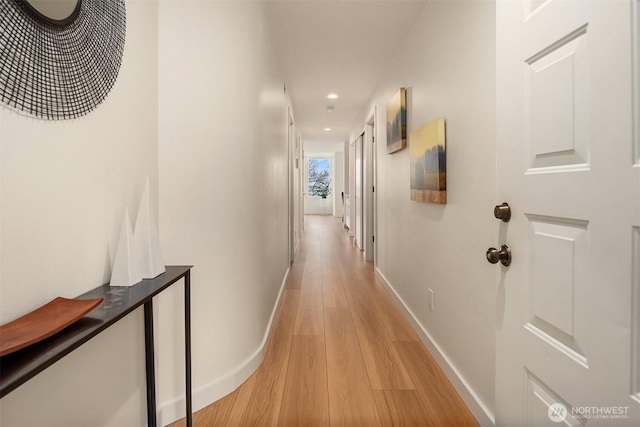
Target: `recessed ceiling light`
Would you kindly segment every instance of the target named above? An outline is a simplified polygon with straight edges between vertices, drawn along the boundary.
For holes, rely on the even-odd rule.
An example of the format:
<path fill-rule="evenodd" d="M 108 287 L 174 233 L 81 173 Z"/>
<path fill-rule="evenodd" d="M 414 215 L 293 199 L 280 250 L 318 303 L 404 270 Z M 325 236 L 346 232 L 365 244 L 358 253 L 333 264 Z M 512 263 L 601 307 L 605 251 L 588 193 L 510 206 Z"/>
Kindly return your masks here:
<path fill-rule="evenodd" d="M 335 99 L 338 98 L 338 95 L 334 93 L 332 93 L 328 95 L 327 94 L 327 98 L 331 99 Z"/>
<path fill-rule="evenodd" d="M 324 131 L 331 131 L 331 128 L 324 128 Z"/>
<path fill-rule="evenodd" d="M 326 108 L 327 112 L 331 113 L 332 111 L 333 113 L 334 107 L 332 106 L 327 106 Z"/>

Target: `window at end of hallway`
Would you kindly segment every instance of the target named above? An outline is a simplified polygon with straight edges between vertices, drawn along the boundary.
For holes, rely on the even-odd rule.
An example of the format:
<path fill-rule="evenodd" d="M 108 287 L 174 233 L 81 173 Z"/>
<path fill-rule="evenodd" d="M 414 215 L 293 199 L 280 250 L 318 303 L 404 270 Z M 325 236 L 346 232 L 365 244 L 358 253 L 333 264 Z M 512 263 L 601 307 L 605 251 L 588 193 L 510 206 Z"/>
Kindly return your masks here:
<path fill-rule="evenodd" d="M 308 196 L 311 197 L 319 197 L 325 199 L 331 194 L 331 185 L 330 166 L 329 159 L 325 158 L 310 158 L 308 161 L 308 189 L 309 187 Z"/>

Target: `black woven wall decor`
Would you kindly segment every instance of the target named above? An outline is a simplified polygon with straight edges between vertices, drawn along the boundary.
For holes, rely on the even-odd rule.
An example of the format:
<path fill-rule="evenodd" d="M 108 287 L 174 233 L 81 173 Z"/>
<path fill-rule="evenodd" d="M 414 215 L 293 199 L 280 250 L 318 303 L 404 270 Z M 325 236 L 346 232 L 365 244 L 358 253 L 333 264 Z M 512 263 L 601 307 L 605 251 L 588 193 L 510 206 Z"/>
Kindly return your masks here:
<path fill-rule="evenodd" d="M 35 117 L 52 120 L 77 118 L 90 112 L 105 99 L 115 82 L 121 65 L 126 33 L 126 13 L 124 0 L 81 0 L 77 17 L 70 22 L 62 25 L 50 22 L 40 16 L 21 0 L 0 0 L 0 100 L 11 108 Z"/>

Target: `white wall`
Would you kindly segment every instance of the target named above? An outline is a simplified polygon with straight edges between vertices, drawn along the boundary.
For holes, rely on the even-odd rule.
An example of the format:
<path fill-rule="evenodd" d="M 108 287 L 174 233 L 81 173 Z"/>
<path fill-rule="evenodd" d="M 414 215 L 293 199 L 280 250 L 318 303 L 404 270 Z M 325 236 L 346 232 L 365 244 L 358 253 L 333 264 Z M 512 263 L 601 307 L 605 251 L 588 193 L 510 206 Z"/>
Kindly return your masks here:
<path fill-rule="evenodd" d="M 495 200 L 495 8 L 494 2 L 474 1 L 440 2 L 428 3 L 380 81 L 368 112 L 377 106 L 380 120 L 377 132 L 377 229 L 376 238 L 378 269 L 412 314 L 424 339 L 438 355 L 443 366 L 481 421 L 491 420 L 494 405 L 495 284 L 499 269 L 485 262 L 485 252 L 488 247 L 497 245 L 497 221 L 493 217 L 493 206 L 500 201 Z M 408 133 L 438 117 L 446 118 L 448 205 L 425 204 L 411 201 L 409 193 L 409 149 L 386 155 L 386 132 L 384 120 L 387 102 L 401 86 L 408 87 Z M 427 288 L 435 292 L 434 312 L 428 310 Z M 354 129 L 352 141 L 360 130 Z"/>
<path fill-rule="evenodd" d="M 325 199 L 318 197 L 305 197 L 304 204 L 304 215 L 331 215 L 333 211 L 333 198 L 329 197 Z"/>
<path fill-rule="evenodd" d="M 157 117 L 157 2 L 127 0 L 127 31 L 123 62 L 117 81 L 105 101 L 87 116 L 75 120 L 51 122 L 22 117 L 0 106 L 0 234 L 0 323 L 8 322 L 59 296 L 72 298 L 108 281 L 124 212 L 127 206 L 134 222 L 146 177 L 150 177 L 152 203 L 156 214 L 158 180 Z M 146 424 L 142 308 L 0 400 L 0 424 L 8 426 L 24 425 L 69 426 L 107 425 L 120 426 Z"/>
<path fill-rule="evenodd" d="M 288 185 L 287 154 L 288 100 L 283 93 L 283 80 L 277 68 L 263 2 L 246 2 L 165 1 L 160 6 L 159 112 L 160 124 L 160 232 L 166 263 L 195 265 L 192 276 L 193 369 L 194 409 L 200 408 L 234 390 L 260 363 L 271 316 L 288 267 L 287 241 Z M 173 331 L 158 338 L 159 390 L 161 422 L 165 424 L 184 414 L 183 401 L 174 402 L 184 388 L 182 357 L 173 350 L 182 347 L 182 322 L 174 322 L 174 313 L 182 313 L 182 292 L 178 287 L 159 299 L 159 329 Z"/>

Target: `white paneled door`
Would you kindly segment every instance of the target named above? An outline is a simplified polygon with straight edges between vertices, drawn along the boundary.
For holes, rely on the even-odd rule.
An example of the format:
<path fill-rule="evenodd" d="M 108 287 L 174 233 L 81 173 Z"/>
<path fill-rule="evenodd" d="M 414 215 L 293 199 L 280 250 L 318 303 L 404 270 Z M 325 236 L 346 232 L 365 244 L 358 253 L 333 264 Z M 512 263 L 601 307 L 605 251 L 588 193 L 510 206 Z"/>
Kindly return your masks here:
<path fill-rule="evenodd" d="M 497 66 L 498 202 L 507 201 L 512 209 L 512 219 L 502 224 L 496 241 L 489 246 L 508 244 L 514 257 L 510 267 L 501 266 L 497 291 L 496 423 L 502 426 L 586 425 L 591 426 L 640 425 L 639 285 L 640 243 L 640 173 L 638 135 L 634 135 L 634 97 L 638 89 L 637 48 L 637 0 L 510 0 L 497 2 Z"/>

